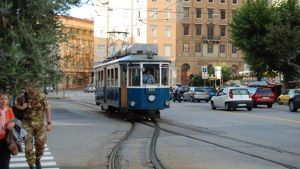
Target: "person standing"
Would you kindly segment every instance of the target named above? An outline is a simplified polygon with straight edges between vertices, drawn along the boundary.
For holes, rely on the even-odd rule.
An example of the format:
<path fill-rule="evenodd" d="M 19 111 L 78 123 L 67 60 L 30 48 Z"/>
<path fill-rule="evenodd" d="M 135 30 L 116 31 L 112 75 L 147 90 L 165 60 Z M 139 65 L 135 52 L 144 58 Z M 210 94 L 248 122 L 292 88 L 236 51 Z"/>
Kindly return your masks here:
<path fill-rule="evenodd" d="M 25 153 L 26 159 L 30 169 L 40 169 L 42 168 L 40 160 L 44 153 L 44 149 L 47 138 L 46 131 L 51 131 L 52 126 L 51 123 L 51 113 L 50 106 L 48 103 L 46 96 L 35 87 L 31 86 L 26 89 L 28 95 L 28 99 L 22 99 L 27 101 L 22 106 L 17 103 L 15 104 L 19 109 L 23 109 L 24 111 L 22 123 L 23 123 L 23 128 L 27 131 L 27 135 L 25 139 Z M 44 121 L 44 117 L 46 113 L 47 123 L 45 127 Z M 34 153 L 33 142 L 35 147 L 35 151 Z"/>
<path fill-rule="evenodd" d="M 10 152 L 8 149 L 5 139 L 6 131 L 7 127 L 13 127 L 14 125 L 14 123 L 13 122 L 9 122 L 14 118 L 14 115 L 12 110 L 8 105 L 8 98 L 6 95 L 0 94 L 0 153 L 1 151 L 0 160 L 0 169 L 9 169 L 9 165 L 11 156 Z"/>

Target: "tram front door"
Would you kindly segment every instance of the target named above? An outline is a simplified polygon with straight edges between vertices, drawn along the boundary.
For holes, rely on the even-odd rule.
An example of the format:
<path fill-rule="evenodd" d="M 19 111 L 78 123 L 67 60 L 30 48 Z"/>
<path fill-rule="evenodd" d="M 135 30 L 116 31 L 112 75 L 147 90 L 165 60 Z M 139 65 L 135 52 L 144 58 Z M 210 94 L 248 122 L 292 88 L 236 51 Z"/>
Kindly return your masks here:
<path fill-rule="evenodd" d="M 127 108 L 127 65 L 123 64 L 122 66 L 121 64 L 121 108 Z"/>

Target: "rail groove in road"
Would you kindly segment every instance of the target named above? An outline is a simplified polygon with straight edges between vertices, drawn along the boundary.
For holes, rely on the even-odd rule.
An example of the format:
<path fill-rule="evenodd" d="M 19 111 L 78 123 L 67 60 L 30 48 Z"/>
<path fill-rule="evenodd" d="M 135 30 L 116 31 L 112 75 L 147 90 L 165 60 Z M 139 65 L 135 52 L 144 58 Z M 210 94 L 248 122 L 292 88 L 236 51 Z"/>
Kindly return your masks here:
<path fill-rule="evenodd" d="M 131 122 L 131 126 L 130 130 L 128 130 L 124 136 L 115 146 L 111 152 L 109 158 L 109 163 L 108 168 L 111 169 L 115 169 L 115 158 L 123 142 L 128 139 L 128 138 L 132 133 L 135 127 L 135 123 L 133 122 Z"/>
<path fill-rule="evenodd" d="M 259 159 L 270 162 L 276 164 L 285 168 L 292 169 L 300 169 L 300 168 L 287 164 L 266 158 L 261 156 L 246 152 L 224 145 L 210 141 L 198 138 L 185 134 L 175 131 L 170 130 L 165 128 L 159 127 L 159 129 L 167 133 L 184 137 L 188 138 L 202 142 L 209 144 L 225 149 L 245 155 Z M 154 127 L 157 127 L 146 123 L 141 123 L 148 126 L 156 128 Z"/>
<path fill-rule="evenodd" d="M 19 152 L 18 155 L 14 156 L 12 156 L 10 163 L 10 169 L 28 169 L 28 165 L 26 161 L 24 150 L 22 151 L 24 152 Z M 45 149 L 45 151 L 43 156 L 41 160 L 41 164 L 43 168 L 44 169 L 59 169 L 59 167 L 57 167 L 57 165 L 49 149 L 46 144 Z M 24 145 L 23 146 L 24 148 Z"/>
<path fill-rule="evenodd" d="M 157 140 L 159 136 L 159 134 L 160 128 L 157 122 L 158 121 L 153 120 L 152 121 L 155 126 L 155 130 L 152 137 L 150 147 L 150 153 L 149 151 L 150 158 L 155 169 L 165 169 L 165 168 L 161 163 L 157 156 L 156 151 L 156 146 Z"/>

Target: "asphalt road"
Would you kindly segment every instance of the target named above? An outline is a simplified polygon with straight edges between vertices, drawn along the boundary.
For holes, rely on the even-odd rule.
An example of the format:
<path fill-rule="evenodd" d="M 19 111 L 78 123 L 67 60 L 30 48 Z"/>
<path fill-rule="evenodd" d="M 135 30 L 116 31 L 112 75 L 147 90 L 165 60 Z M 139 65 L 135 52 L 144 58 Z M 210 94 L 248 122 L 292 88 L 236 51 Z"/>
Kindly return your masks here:
<path fill-rule="evenodd" d="M 293 113 L 289 112 L 286 105 L 275 105 L 270 109 L 265 106 L 256 108 L 249 112 L 245 109 L 238 109 L 237 111 L 211 110 L 209 103 L 202 102 L 200 103 L 183 102 L 181 103 L 171 103 L 171 108 L 166 110 L 161 111 L 161 117 L 160 124 L 162 129 L 168 129 L 165 131 L 161 131 L 160 137 L 157 143 L 157 149 L 158 157 L 166 168 L 171 169 L 271 169 L 289 168 L 300 169 L 300 112 Z M 49 135 L 47 144 L 59 169 L 106 169 L 108 156 L 112 148 L 121 137 L 131 127 L 129 123 L 115 116 L 111 116 L 99 110 L 99 107 L 94 105 L 94 94 L 80 91 L 67 91 L 66 95 L 68 99 L 60 99 L 53 97 L 49 100 L 53 108 L 53 130 Z M 123 149 L 120 154 L 123 160 L 119 164 L 125 164 L 123 168 L 151 168 L 151 164 L 147 158 L 145 144 L 149 143 L 149 135 L 144 133 L 153 131 L 144 127 L 139 127 L 133 137 Z M 170 124 L 178 124 L 197 129 L 197 132 L 178 127 L 171 126 Z M 187 135 L 188 137 L 168 132 L 167 130 L 171 130 Z M 142 162 L 137 165 L 137 161 L 127 157 L 139 157 Z M 135 147 L 141 150 L 131 150 Z M 130 142 L 135 144 L 129 146 Z M 52 92 L 51 96 L 55 96 Z M 133 155 L 134 151 L 137 155 Z"/>

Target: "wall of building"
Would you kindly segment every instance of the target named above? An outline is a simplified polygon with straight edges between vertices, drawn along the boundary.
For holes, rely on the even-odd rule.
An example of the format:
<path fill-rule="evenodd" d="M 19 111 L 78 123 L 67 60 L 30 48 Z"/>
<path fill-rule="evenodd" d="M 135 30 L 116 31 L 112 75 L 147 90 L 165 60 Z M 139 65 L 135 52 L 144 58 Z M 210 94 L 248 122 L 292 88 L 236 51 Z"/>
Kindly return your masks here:
<path fill-rule="evenodd" d="M 61 63 L 62 69 L 64 73 L 64 82 L 60 86 L 67 88 L 81 88 L 92 82 L 92 69 L 94 61 L 94 44 L 93 21 L 89 20 L 72 17 L 60 17 L 64 27 L 64 32 L 72 35 L 69 41 L 61 44 L 61 48 L 60 49 L 62 58 Z"/>

